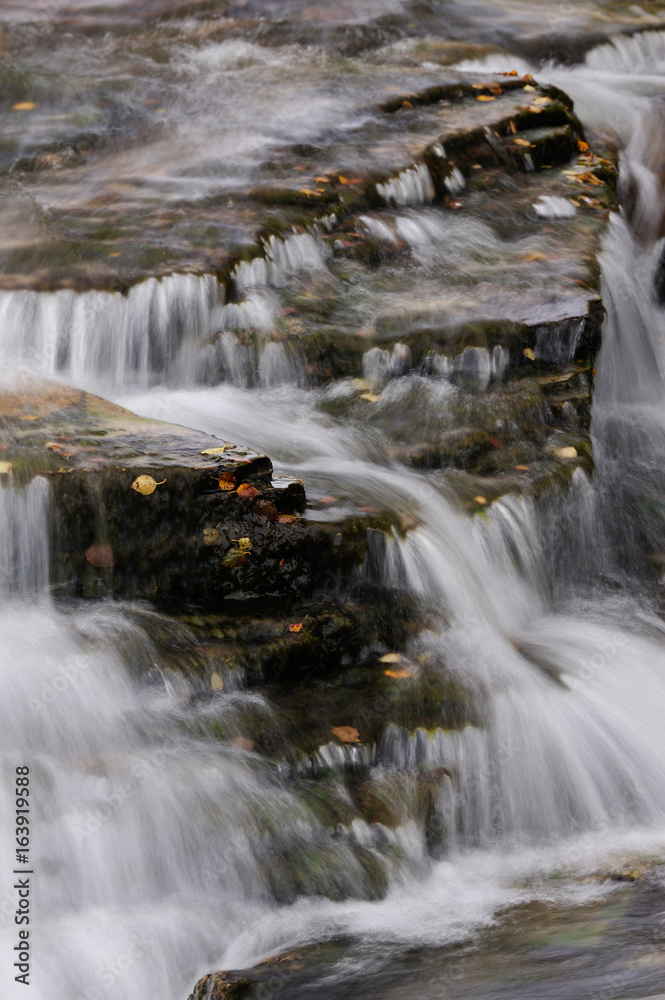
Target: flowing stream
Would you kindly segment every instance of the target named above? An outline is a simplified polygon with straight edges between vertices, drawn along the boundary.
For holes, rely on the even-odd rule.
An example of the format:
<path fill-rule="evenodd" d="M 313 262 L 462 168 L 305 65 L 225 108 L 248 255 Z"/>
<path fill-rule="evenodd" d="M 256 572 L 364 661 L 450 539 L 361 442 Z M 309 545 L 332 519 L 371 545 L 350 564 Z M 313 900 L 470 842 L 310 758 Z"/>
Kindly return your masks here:
<path fill-rule="evenodd" d="M 10 831 L 15 763 L 29 761 L 32 773 L 34 844 L 33 1000 L 184 1000 L 199 976 L 211 970 L 249 967 L 279 952 L 344 939 L 349 948 L 327 965 L 320 989 L 332 989 L 352 973 L 369 975 L 415 946 L 435 949 L 465 941 L 514 907 L 535 900 L 571 906 L 602 897 L 613 889 L 577 877 L 637 857 L 662 857 L 665 848 L 665 627 L 645 563 L 665 552 L 665 314 L 654 293 L 665 206 L 652 135 L 664 123 L 659 98 L 665 70 L 665 31 L 595 47 L 575 65 L 543 64 L 520 48 L 508 66 L 501 55 L 466 59 L 462 70 L 525 69 L 569 92 L 586 127 L 611 131 L 620 140 L 622 184 L 633 189 L 632 208 L 612 219 L 602 253 L 603 297 L 607 311 L 595 383 L 592 430 L 596 472 L 592 482 L 580 471 L 555 510 L 509 496 L 494 503 L 485 519 L 462 514 L 449 478 L 410 470 L 390 457 L 385 428 L 398 412 L 445 413 L 454 386 L 412 374 L 389 381 L 369 420 L 352 407 L 350 382 L 309 389 L 299 357 L 278 344 L 247 350 L 232 335 L 240 309 L 251 310 L 255 327 L 275 307 L 274 290 L 301 270 L 325 272 L 326 259 L 312 236 L 273 246 L 266 263 L 242 273 L 243 304 L 225 302 L 216 280 L 189 275 L 143 283 L 126 296 L 103 292 L 0 292 L 0 356 L 111 397 L 137 413 L 201 429 L 269 454 L 277 469 L 303 479 L 312 495 L 334 494 L 412 519 L 418 526 L 389 540 L 380 568 L 384 584 L 410 592 L 433 612 L 432 624 L 408 651 L 447 671 L 483 702 L 486 724 L 450 731 L 388 729 L 371 763 L 375 779 L 442 766 L 457 774 L 441 805 L 453 831 L 439 861 L 428 854 L 424 830 L 408 815 L 389 835 L 358 819 L 333 837 L 285 767 L 239 746 L 217 746 L 183 726 L 187 688 L 173 673 L 155 685 L 144 683 L 159 657 L 154 634 L 177 627 L 143 605 L 61 603 L 49 590 L 49 507 L 45 482 L 0 490 L 0 686 L 0 731 L 3 735 L 2 830 Z M 329 851 L 343 886 L 367 886 L 364 899 L 327 900 L 315 892 L 282 902 L 275 890 L 280 864 L 314 849 Z M 403 207 L 401 235 L 421 248 L 443 242 L 425 208 Z M 216 711 L 272 714 L 272 705 L 231 679 Z M 15 945 L 14 894 L 9 887 L 0 905 L 2 956 Z M 389 875 L 384 899 L 375 898 L 363 857 L 379 857 Z M 366 376 L 384 380 L 400 358 L 366 357 Z M 229 332 L 214 358 L 204 336 L 222 324 Z M 12 999 L 26 994 L 9 969 L 1 995 Z M 474 245 L 486 235 L 459 222 L 458 239 Z M 216 43 L 207 54 L 216 67 L 231 54 Z M 259 59 L 251 47 L 236 59 Z"/>

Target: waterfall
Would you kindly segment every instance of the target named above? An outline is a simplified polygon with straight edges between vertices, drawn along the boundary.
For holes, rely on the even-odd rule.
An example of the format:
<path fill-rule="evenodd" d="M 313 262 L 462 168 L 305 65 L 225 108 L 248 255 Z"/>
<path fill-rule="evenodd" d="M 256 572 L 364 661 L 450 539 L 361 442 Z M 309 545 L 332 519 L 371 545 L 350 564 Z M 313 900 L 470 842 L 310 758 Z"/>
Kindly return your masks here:
<path fill-rule="evenodd" d="M 5 481 L 0 486 L 0 597 L 4 600 L 25 597 L 43 592 L 49 585 L 49 546 L 50 526 L 49 491 L 47 481 L 40 477 L 35 478 L 24 488 L 16 488 L 10 480 L 14 477 L 10 474 L 2 477 Z"/>

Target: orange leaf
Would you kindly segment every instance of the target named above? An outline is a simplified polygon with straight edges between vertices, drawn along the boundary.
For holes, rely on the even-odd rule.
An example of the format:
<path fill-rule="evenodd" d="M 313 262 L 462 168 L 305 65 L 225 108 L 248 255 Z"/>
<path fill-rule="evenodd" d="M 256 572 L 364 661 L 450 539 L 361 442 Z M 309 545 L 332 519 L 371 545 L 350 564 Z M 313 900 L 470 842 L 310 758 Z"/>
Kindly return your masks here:
<path fill-rule="evenodd" d="M 330 183 L 330 179 L 326 177 L 322 177 L 318 176 L 314 178 L 315 182 L 322 183 Z"/>
<path fill-rule="evenodd" d="M 582 140 L 578 139 L 577 141 L 577 145 L 580 152 L 587 152 L 590 148 L 588 143 Z"/>
<path fill-rule="evenodd" d="M 296 517 L 293 515 L 289 515 L 285 514 L 278 517 L 278 523 L 283 524 L 289 524 L 295 521 Z"/>
<path fill-rule="evenodd" d="M 293 623 L 289 625 L 289 631 L 294 633 L 298 633 L 302 631 L 303 627 L 303 621 L 298 623 Z"/>
<path fill-rule="evenodd" d="M 541 252 L 535 251 L 523 256 L 522 260 L 529 262 L 541 261 L 545 261 L 548 259 L 546 255 Z"/>
<path fill-rule="evenodd" d="M 486 95 L 481 94 L 476 97 L 476 100 L 483 102 L 487 102 L 496 100 L 494 96 Z"/>
<path fill-rule="evenodd" d="M 391 670 L 389 669 L 384 671 L 385 676 L 395 679 L 402 679 L 411 678 L 413 675 L 412 671 L 405 669 Z"/>
<path fill-rule="evenodd" d="M 359 743 L 361 742 L 358 730 L 353 727 L 347 726 L 342 726 L 340 727 L 332 727 L 333 734 L 343 743 Z"/>
<path fill-rule="evenodd" d="M 526 465 L 517 465 L 516 464 L 515 469 L 519 471 L 530 471 L 530 467 Z"/>
<path fill-rule="evenodd" d="M 237 490 L 237 495 L 242 499 L 248 502 L 252 501 L 257 496 L 259 492 L 255 487 L 248 483 L 242 483 Z"/>
<path fill-rule="evenodd" d="M 20 102 L 12 106 L 12 110 L 23 111 L 30 111 L 36 108 L 38 104 L 28 101 Z"/>
<path fill-rule="evenodd" d="M 531 148 L 533 144 L 528 141 L 521 138 L 517 138 L 513 140 L 516 145 L 527 147 Z"/>
<path fill-rule="evenodd" d="M 408 100 L 404 100 L 402 103 L 402 107 L 409 109 L 413 109 L 413 104 Z"/>

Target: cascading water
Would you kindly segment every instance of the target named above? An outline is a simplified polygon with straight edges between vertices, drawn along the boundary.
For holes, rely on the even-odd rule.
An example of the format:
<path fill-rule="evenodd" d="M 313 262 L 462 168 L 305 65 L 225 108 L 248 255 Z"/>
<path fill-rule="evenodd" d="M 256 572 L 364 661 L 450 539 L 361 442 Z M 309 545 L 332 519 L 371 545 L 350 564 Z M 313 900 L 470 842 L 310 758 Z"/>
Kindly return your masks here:
<path fill-rule="evenodd" d="M 265 261 L 240 266 L 234 279 L 242 301 L 222 305 L 216 281 L 185 276 L 137 286 L 129 295 L 3 293 L 2 354 L 93 388 L 100 380 L 121 387 L 130 409 L 188 424 L 263 449 L 288 471 L 418 523 L 403 537 L 390 538 L 382 560 L 383 583 L 409 592 L 433 611 L 433 626 L 412 642 L 408 657 L 455 678 L 475 695 L 482 719 L 457 731 L 389 728 L 370 761 L 376 781 L 426 766 L 447 769 L 439 805 L 449 836 L 444 860 L 428 858 L 423 832 L 409 815 L 393 833 L 357 820 L 332 832 L 285 769 L 241 746 L 214 747 L 194 731 L 244 708 L 270 716 L 271 705 L 230 682 L 214 706 L 197 705 L 195 690 L 164 669 L 141 607 L 61 608 L 48 594 L 49 507 L 46 481 L 0 489 L 2 670 L 1 726 L 8 750 L 2 761 L 8 780 L 22 761 L 30 761 L 34 810 L 35 1000 L 179 1000 L 208 969 L 250 966 L 277 951 L 344 935 L 365 943 L 406 947 L 463 940 L 473 928 L 490 922 L 498 909 L 539 896 L 537 880 L 525 889 L 523 879 L 553 870 L 588 871 L 620 848 L 661 849 L 665 843 L 665 736 L 665 631 L 643 595 L 642 560 L 658 555 L 663 533 L 651 513 L 662 492 L 663 317 L 652 287 L 660 246 L 642 246 L 624 218 L 612 221 L 603 257 L 607 319 L 596 381 L 593 424 L 597 472 L 593 485 L 579 472 L 566 506 L 544 524 L 542 511 L 524 500 L 499 500 L 482 522 L 458 513 L 449 485 L 390 463 L 380 432 L 328 416 L 324 406 L 345 388 L 310 391 L 278 384 L 297 380 L 280 343 L 269 343 L 257 357 L 236 335 L 247 328 L 268 330 L 274 320 L 273 290 L 293 271 L 326 267 L 312 236 L 269 246 Z M 326 854 L 346 902 L 302 898 L 288 906 L 280 893 L 280 868 L 314 848 Z M 221 333 L 200 349 L 221 353 L 230 385 L 128 392 L 164 381 L 186 385 L 204 376 L 186 349 Z M 599 49 L 580 71 L 554 71 L 558 82 L 582 93 L 582 106 L 592 105 L 608 55 Z M 407 170 L 384 190 L 385 201 L 401 206 L 427 202 L 430 189 Z M 441 235 L 405 214 L 394 226 L 401 238 L 435 242 Z M 13 947 L 13 893 L 0 904 L 3 955 Z M 620 113 L 634 128 L 633 151 L 641 145 L 632 109 L 648 114 L 649 99 L 629 94 Z M 571 566 L 584 556 L 588 571 L 576 574 L 576 607 L 559 597 Z M 373 863 L 386 869 L 387 896 L 371 902 L 352 897 L 371 894 Z M 367 359 L 366 374 L 383 382 L 399 356 Z M 2 830 L 11 830 L 13 784 L 3 784 Z M 638 602 L 605 585 L 630 580 Z M 644 75 L 654 74 L 652 45 L 643 43 Z M 432 407 L 445 405 L 446 389 L 428 387 Z M 3 996 L 24 995 L 9 974 Z M 325 888 L 315 879 L 302 890 L 321 898 Z M 334 765 L 328 748 L 320 749 L 318 765 Z M 259 395 L 245 385 L 273 386 Z M 640 160 L 631 163 L 640 184 Z"/>

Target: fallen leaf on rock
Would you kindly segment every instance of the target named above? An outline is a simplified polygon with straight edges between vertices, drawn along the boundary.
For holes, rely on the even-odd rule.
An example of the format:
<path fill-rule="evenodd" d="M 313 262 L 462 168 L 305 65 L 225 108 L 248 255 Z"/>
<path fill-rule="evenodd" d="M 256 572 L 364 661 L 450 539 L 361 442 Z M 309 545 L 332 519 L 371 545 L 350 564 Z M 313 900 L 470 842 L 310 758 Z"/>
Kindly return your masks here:
<path fill-rule="evenodd" d="M 78 448 L 71 446 L 68 447 L 64 444 L 56 442 L 47 442 L 45 445 L 46 448 L 54 452 L 67 459 L 73 457 L 79 450 Z"/>
<path fill-rule="evenodd" d="M 213 672 L 211 679 L 211 689 L 214 691 L 222 691 L 224 688 L 224 683 L 222 678 L 217 672 Z"/>
<path fill-rule="evenodd" d="M 535 354 L 532 349 L 527 347 L 523 351 L 523 356 L 532 361 L 535 361 Z"/>
<path fill-rule="evenodd" d="M 247 561 L 248 553 L 239 549 L 233 548 L 227 552 L 221 561 L 223 566 L 230 568 L 236 568 L 237 566 L 244 565 Z"/>
<path fill-rule="evenodd" d="M 218 528 L 207 528 L 203 529 L 203 537 L 204 545 L 211 546 L 217 545 L 220 539 Z"/>
<path fill-rule="evenodd" d="M 155 491 L 156 487 L 165 483 L 166 479 L 160 482 L 156 482 L 152 476 L 143 474 L 137 477 L 131 485 L 131 488 L 143 495 L 150 495 Z"/>
<path fill-rule="evenodd" d="M 543 95 L 537 97 L 533 99 L 533 105 L 546 105 L 552 102 L 551 98 L 547 96 Z"/>
<path fill-rule="evenodd" d="M 242 483 L 237 490 L 237 494 L 243 501 L 251 502 L 260 492 L 252 485 L 248 483 Z"/>
<path fill-rule="evenodd" d="M 402 658 L 401 654 L 395 652 L 386 654 L 379 658 L 379 662 L 386 663 L 397 663 L 401 662 Z"/>
<path fill-rule="evenodd" d="M 233 745 L 238 748 L 249 752 L 253 750 L 255 745 L 254 741 L 246 737 L 238 736 L 233 739 L 232 742 Z"/>
<path fill-rule="evenodd" d="M 106 543 L 93 543 L 85 552 L 86 561 L 92 565 L 99 568 L 113 568 L 114 564 L 114 559 L 112 547 Z"/>
<path fill-rule="evenodd" d="M 201 455 L 206 455 L 211 456 L 223 454 L 227 446 L 228 442 L 225 442 L 224 446 L 207 449 L 200 452 Z"/>
<path fill-rule="evenodd" d="M 515 469 L 519 471 L 526 471 L 524 472 L 530 471 L 530 466 L 526 465 L 517 465 L 516 464 Z"/>
<path fill-rule="evenodd" d="M 293 633 L 298 633 L 302 631 L 303 627 L 303 621 L 298 623 L 293 623 L 289 625 L 289 631 Z"/>
<path fill-rule="evenodd" d="M 413 672 L 407 669 L 391 670 L 389 669 L 384 671 L 385 676 L 387 676 L 393 679 L 405 679 L 413 677 Z"/>
<path fill-rule="evenodd" d="M 9 461 L 0 461 L 0 475 L 4 475 L 12 472 L 13 467 L 13 463 Z"/>
<path fill-rule="evenodd" d="M 476 96 L 476 100 L 483 102 L 487 102 L 496 100 L 494 96 L 486 95 L 482 95 L 482 94 Z"/>
<path fill-rule="evenodd" d="M 330 179 L 326 177 L 318 176 L 314 178 L 314 180 L 319 183 L 330 183 Z"/>
<path fill-rule="evenodd" d="M 583 173 L 577 174 L 575 179 L 580 183 L 590 183 L 596 186 L 602 186 L 604 182 L 597 177 L 592 173 L 587 171 Z"/>
<path fill-rule="evenodd" d="M 543 252 L 535 251 L 524 255 L 522 259 L 527 262 L 543 261 L 547 261 L 547 257 Z"/>
<path fill-rule="evenodd" d="M 38 106 L 36 103 L 27 101 L 17 103 L 12 106 L 12 110 L 23 111 L 29 111 L 33 110 Z"/>
<path fill-rule="evenodd" d="M 577 145 L 580 152 L 587 152 L 590 148 L 588 143 L 580 139 L 577 140 Z"/>
<path fill-rule="evenodd" d="M 275 505 L 271 501 L 263 500 L 258 500 L 254 505 L 254 510 L 261 516 L 269 520 L 274 521 L 279 519 L 279 513 Z"/>
<path fill-rule="evenodd" d="M 251 539 L 248 537 L 243 537 L 238 540 L 238 548 L 242 551 L 250 551 L 252 546 Z"/>
<path fill-rule="evenodd" d="M 339 175 L 338 180 L 343 185 L 348 185 L 359 184 L 363 183 L 363 178 L 349 178 Z"/>
<path fill-rule="evenodd" d="M 297 518 L 293 515 L 282 514 L 278 518 L 278 523 L 283 524 L 288 524 L 293 523 Z"/>
<path fill-rule="evenodd" d="M 535 91 L 535 87 L 529 84 L 526 84 L 523 89 L 524 91 L 533 92 Z"/>
<path fill-rule="evenodd" d="M 478 495 L 473 498 L 476 503 L 482 506 L 487 504 L 488 502 L 486 498 L 480 495 Z"/>
<path fill-rule="evenodd" d="M 377 394 L 369 392 L 365 393 L 361 393 L 359 397 L 361 399 L 370 402 L 376 402 L 381 397 Z"/>
<path fill-rule="evenodd" d="M 555 450 L 555 455 L 560 458 L 565 459 L 574 458 L 578 457 L 578 453 L 576 448 L 572 446 L 566 446 Z"/>
<path fill-rule="evenodd" d="M 490 435 L 488 437 L 488 441 L 495 449 L 502 450 L 504 446 L 502 441 L 494 436 Z"/>
<path fill-rule="evenodd" d="M 377 508 L 372 506 L 364 505 L 358 505 L 356 509 L 360 512 L 365 513 L 376 515 L 380 515 L 381 511 Z"/>
<path fill-rule="evenodd" d="M 331 496 L 327 496 L 319 499 L 319 503 L 328 505 L 333 504 L 339 502 L 339 498 Z"/>
<path fill-rule="evenodd" d="M 332 727 L 331 731 L 342 743 L 359 743 L 361 742 L 358 730 L 350 726 L 342 726 L 340 727 Z"/>
<path fill-rule="evenodd" d="M 530 148 L 534 145 L 527 140 L 517 138 L 513 140 L 515 144 L 521 146 Z"/>

